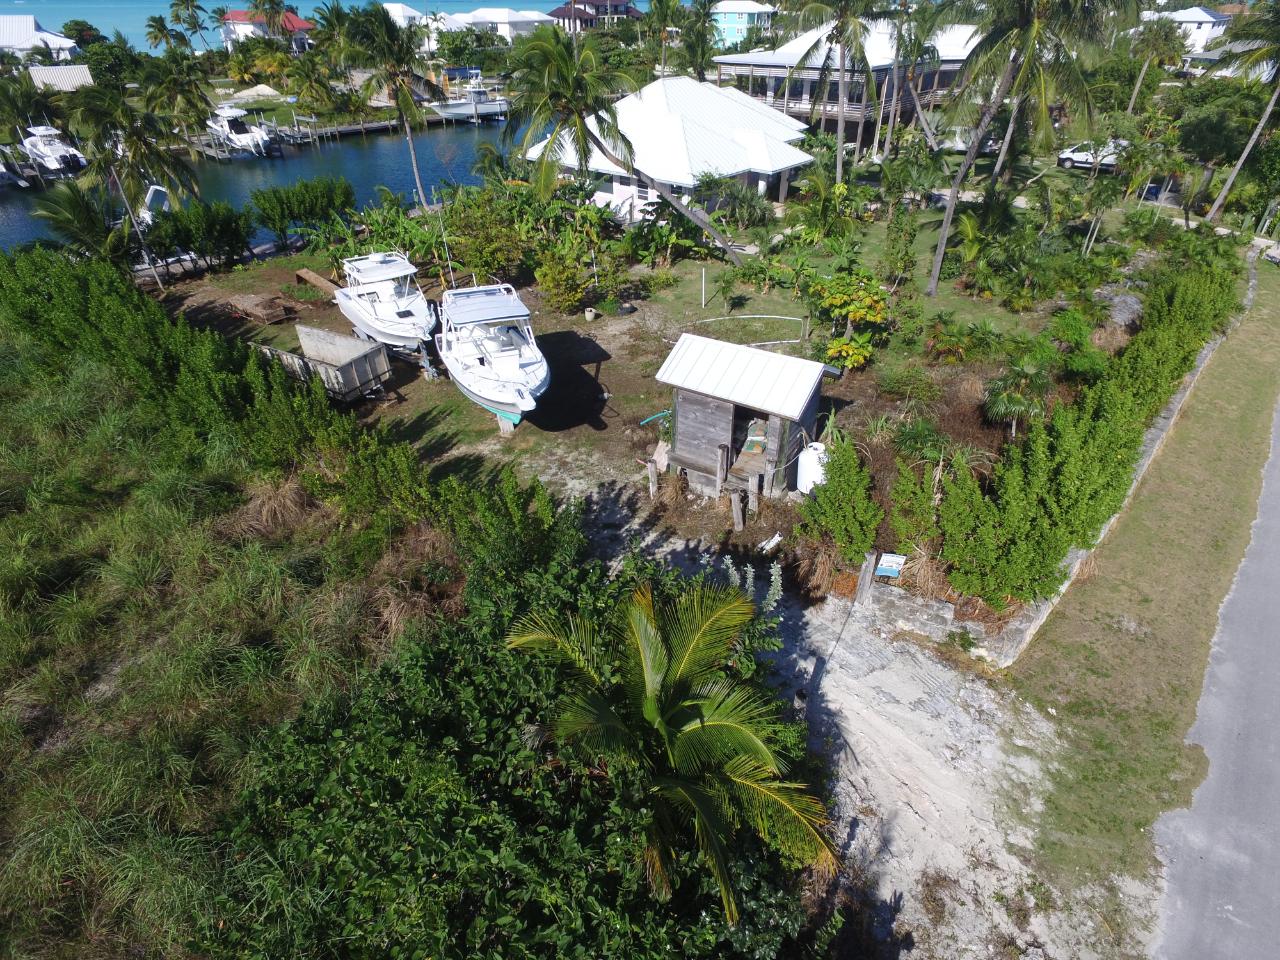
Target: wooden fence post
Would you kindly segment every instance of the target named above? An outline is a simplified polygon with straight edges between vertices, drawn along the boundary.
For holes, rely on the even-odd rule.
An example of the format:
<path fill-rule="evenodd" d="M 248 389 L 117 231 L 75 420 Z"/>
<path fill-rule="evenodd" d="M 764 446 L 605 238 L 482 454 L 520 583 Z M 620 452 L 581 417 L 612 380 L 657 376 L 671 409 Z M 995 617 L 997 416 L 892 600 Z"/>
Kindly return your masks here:
<path fill-rule="evenodd" d="M 736 533 L 743 530 L 745 526 L 744 508 L 741 493 L 735 490 L 731 494 L 731 504 L 733 520 L 733 527 Z"/>
<path fill-rule="evenodd" d="M 650 458 L 646 460 L 646 467 L 648 478 L 650 500 L 656 499 L 658 494 L 658 473 L 655 459 Z"/>
<path fill-rule="evenodd" d="M 878 552 L 870 551 L 865 554 L 863 563 L 860 572 L 854 600 L 855 605 L 863 603 L 869 599 L 873 582 L 875 569 L 878 558 Z"/>

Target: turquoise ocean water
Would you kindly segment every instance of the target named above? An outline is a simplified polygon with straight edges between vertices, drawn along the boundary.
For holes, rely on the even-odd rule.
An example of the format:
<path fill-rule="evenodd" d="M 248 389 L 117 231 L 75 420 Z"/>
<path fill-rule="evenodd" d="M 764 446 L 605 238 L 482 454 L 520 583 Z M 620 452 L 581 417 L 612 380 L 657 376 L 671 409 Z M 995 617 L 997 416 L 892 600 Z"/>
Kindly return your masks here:
<path fill-rule="evenodd" d="M 168 15 L 168 4 L 162 0 L 0 0 L 0 14 L 33 14 L 45 29 L 57 32 L 62 24 L 73 18 L 87 20 L 108 35 L 118 28 L 134 45 L 146 50 L 144 25 L 147 17 L 156 14 Z M 432 0 L 428 3 L 409 2 L 409 6 L 427 12 L 458 13 L 484 6 L 507 6 L 517 9 L 547 11 L 559 5 L 562 0 Z M 314 8 L 314 3 L 305 1 L 295 5 L 304 17 Z M 211 31 L 207 38 L 212 45 L 217 42 L 216 32 Z M 638 0 L 636 6 L 647 10 L 649 0 Z M 239 5 L 225 1 L 224 6 L 234 9 Z M 203 2 L 206 8 L 219 5 L 215 2 Z"/>

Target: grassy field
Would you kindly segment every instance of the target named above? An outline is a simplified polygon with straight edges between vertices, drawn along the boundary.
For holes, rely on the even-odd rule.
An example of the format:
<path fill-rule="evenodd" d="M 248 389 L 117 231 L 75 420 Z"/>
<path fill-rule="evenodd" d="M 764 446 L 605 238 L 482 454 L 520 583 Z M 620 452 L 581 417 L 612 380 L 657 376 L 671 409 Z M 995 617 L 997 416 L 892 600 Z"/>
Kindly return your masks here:
<path fill-rule="evenodd" d="M 1196 710 L 1218 611 L 1247 545 L 1268 450 L 1271 419 L 1280 385 L 1280 270 L 1262 261 L 1255 305 L 1209 363 L 1161 455 L 1155 460 L 1133 501 L 1095 555 L 1092 575 L 1074 585 L 1011 673 L 1015 687 L 1042 710 L 1053 710 L 1065 740 L 1040 823 L 1038 849 L 1042 869 L 1067 884 L 1101 880 L 1116 873 L 1144 875 L 1154 866 L 1151 826 L 1160 812 L 1186 803 L 1206 770 L 1202 751 L 1183 742 Z"/>

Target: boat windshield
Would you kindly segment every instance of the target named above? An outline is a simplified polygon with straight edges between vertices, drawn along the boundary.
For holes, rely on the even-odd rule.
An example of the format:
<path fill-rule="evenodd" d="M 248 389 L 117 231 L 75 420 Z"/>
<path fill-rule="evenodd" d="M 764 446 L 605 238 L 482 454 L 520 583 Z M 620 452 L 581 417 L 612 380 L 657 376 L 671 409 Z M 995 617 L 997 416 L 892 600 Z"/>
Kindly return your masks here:
<path fill-rule="evenodd" d="M 401 300 L 406 299 L 411 296 L 413 292 L 412 283 L 413 279 L 411 275 L 405 275 L 395 279 L 394 286 L 394 295 L 396 299 Z"/>
<path fill-rule="evenodd" d="M 238 118 L 231 118 L 227 120 L 227 125 L 231 133 L 238 135 L 243 135 L 249 132 L 247 127 L 243 120 Z"/>

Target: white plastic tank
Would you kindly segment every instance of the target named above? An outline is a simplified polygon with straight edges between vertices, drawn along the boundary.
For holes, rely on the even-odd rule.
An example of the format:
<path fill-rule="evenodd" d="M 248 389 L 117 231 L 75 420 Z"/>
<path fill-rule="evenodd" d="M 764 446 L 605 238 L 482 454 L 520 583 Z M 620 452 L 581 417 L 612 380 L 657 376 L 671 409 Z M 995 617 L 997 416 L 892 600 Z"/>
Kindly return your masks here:
<path fill-rule="evenodd" d="M 808 495 L 815 486 L 822 484 L 825 479 L 826 446 L 819 442 L 810 442 L 801 452 L 798 458 L 797 469 L 797 490 L 802 494 Z"/>

